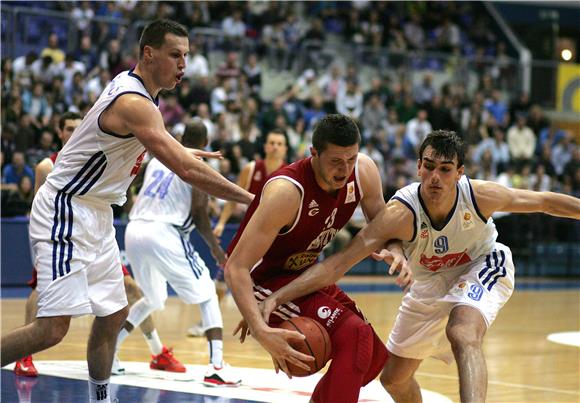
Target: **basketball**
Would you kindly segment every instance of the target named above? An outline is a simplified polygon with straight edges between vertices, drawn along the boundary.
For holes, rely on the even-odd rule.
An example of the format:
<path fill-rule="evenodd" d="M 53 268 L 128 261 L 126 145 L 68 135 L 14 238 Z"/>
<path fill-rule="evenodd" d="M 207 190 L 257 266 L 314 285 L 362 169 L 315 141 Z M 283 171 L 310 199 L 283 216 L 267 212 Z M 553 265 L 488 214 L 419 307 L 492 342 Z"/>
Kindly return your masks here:
<path fill-rule="evenodd" d="M 290 345 L 296 350 L 308 355 L 313 356 L 315 360 L 306 364 L 310 365 L 310 370 L 306 371 L 290 363 L 286 363 L 292 376 L 301 377 L 312 375 L 324 367 L 330 358 L 332 349 L 329 335 L 325 328 L 318 322 L 307 317 L 295 317 L 281 323 L 280 328 L 296 331 L 306 336 L 303 341 L 290 341 Z"/>

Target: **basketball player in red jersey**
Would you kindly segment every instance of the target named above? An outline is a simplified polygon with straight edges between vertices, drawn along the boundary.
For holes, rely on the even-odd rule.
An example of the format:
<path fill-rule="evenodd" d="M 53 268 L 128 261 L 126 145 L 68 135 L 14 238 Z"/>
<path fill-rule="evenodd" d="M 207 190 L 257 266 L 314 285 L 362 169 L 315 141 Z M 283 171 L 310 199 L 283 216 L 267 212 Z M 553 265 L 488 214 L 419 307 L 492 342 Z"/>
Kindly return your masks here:
<path fill-rule="evenodd" d="M 380 176 L 376 166 L 370 158 L 359 153 L 360 134 L 356 125 L 350 118 L 342 115 L 329 115 L 319 121 L 313 133 L 312 157 L 301 160 L 279 170 L 266 182 L 260 195 L 252 202 L 236 236 L 230 245 L 225 273 L 227 283 L 251 333 L 272 356 L 276 370 L 281 369 L 288 374 L 287 361 L 307 370 L 305 362 L 314 359 L 293 349 L 288 344 L 288 340 L 304 338 L 296 332 L 276 328 L 283 320 L 297 316 L 306 316 L 318 321 L 329 333 L 332 344 L 332 362 L 327 372 L 316 386 L 312 396 L 313 402 L 357 402 L 361 387 L 373 380 L 380 372 L 387 358 L 386 348 L 352 300 L 335 284 L 281 306 L 269 317 L 269 323 L 264 323 L 257 303 L 297 277 L 315 263 L 323 248 L 349 220 L 359 203 L 368 219 L 375 217 L 384 206 Z M 399 263 L 403 260 L 400 244 L 390 246 Z M 242 341 L 246 334 L 242 331 Z"/>
<path fill-rule="evenodd" d="M 252 161 L 245 165 L 240 173 L 238 181 L 238 185 L 253 194 L 259 194 L 269 176 L 275 171 L 284 166 L 287 153 L 287 139 L 284 133 L 276 129 L 268 133 L 264 147 L 265 159 Z M 224 206 L 219 219 L 213 231 L 218 238 L 222 235 L 226 224 L 235 210 L 237 202 L 228 201 Z M 220 303 L 228 290 L 225 281 L 222 267 L 218 267 L 218 271 L 215 277 L 216 289 Z M 188 336 L 201 337 L 205 335 L 205 330 L 200 322 L 187 330 Z"/>
<path fill-rule="evenodd" d="M 57 134 L 61 141 L 63 146 L 67 143 L 74 131 L 80 124 L 82 119 L 79 114 L 72 112 L 66 112 L 61 116 L 57 130 Z M 38 294 L 36 290 L 37 282 L 37 272 L 33 266 L 32 277 L 27 283 L 32 290 L 26 302 L 25 311 L 25 324 L 31 323 L 36 318 Z M 54 152 L 51 156 L 38 163 L 35 169 L 35 185 L 34 190 L 35 194 L 45 181 L 48 175 L 52 170 L 59 152 Z M 180 372 L 184 366 L 172 356 L 171 351 L 167 349 L 168 352 L 164 355 L 160 354 L 154 355 L 156 368 L 169 371 Z M 125 267 L 121 266 L 124 276 L 124 283 L 129 305 L 131 305 L 142 297 L 142 294 L 133 278 Z M 14 371 L 16 375 L 30 377 L 34 377 L 38 376 L 38 372 L 34 365 L 31 354 L 19 360 L 15 364 Z M 165 352 L 156 332 L 152 318 L 148 317 L 140 326 L 148 344 L 161 346 L 161 353 Z"/>

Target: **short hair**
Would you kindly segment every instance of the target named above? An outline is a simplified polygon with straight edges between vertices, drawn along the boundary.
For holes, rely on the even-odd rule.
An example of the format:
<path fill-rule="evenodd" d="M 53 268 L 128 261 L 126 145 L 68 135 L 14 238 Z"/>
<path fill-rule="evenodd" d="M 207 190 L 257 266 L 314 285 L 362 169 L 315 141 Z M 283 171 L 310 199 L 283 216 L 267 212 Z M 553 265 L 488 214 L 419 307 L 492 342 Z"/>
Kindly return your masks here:
<path fill-rule="evenodd" d="M 284 137 L 285 139 L 286 146 L 288 146 L 289 142 L 288 136 L 286 132 L 280 129 L 276 128 L 274 128 L 267 133 L 265 139 L 267 143 L 268 139 L 268 138 L 271 134 L 276 135 L 280 135 Z"/>
<path fill-rule="evenodd" d="M 60 130 L 63 130 L 65 126 L 65 121 L 68 120 L 75 120 L 82 119 L 81 115 L 75 112 L 65 112 L 65 113 L 61 115 L 58 125 Z"/>
<path fill-rule="evenodd" d="M 441 130 L 437 130 L 432 132 L 425 138 L 420 147 L 419 152 L 419 158 L 422 159 L 425 149 L 429 146 L 431 146 L 435 152 L 435 156 L 447 158 L 451 160 L 456 157 L 458 162 L 457 167 L 463 166 L 465 157 L 465 145 L 463 141 L 454 131 Z"/>
<path fill-rule="evenodd" d="M 139 57 L 142 58 L 143 52 L 145 46 L 150 46 L 156 49 L 160 48 L 164 43 L 166 34 L 170 33 L 180 37 L 188 37 L 187 29 L 183 25 L 171 20 L 165 19 L 157 19 L 148 24 L 144 29 L 141 35 L 139 43 Z"/>
<path fill-rule="evenodd" d="M 206 146 L 207 140 L 207 127 L 200 118 L 194 118 L 190 123 L 186 125 L 182 138 L 181 142 L 184 147 L 196 148 L 200 149 Z"/>
<path fill-rule="evenodd" d="M 328 143 L 343 147 L 351 146 L 356 144 L 360 144 L 361 138 L 359 130 L 354 120 L 345 115 L 337 114 L 331 114 L 322 118 L 316 125 L 313 134 L 313 147 L 321 154 L 326 148 Z"/>

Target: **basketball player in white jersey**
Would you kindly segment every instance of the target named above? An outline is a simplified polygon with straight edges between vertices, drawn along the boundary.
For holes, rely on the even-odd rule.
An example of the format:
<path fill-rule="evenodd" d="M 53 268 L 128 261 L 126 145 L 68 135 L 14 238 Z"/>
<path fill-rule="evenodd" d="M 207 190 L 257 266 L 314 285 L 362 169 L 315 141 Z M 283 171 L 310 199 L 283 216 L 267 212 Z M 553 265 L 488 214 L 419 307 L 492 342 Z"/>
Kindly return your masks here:
<path fill-rule="evenodd" d="M 167 20 L 155 20 L 145 28 L 140 39 L 140 58 L 135 68 L 119 74 L 105 89 L 57 158 L 54 168 L 34 199 L 30 220 L 30 239 L 38 275 L 38 313 L 35 321 L 3 336 L 1 342 L 1 366 L 20 358 L 56 345 L 67 333 L 72 316 L 91 314 L 96 316 L 88 341 L 89 401 L 110 402 L 109 379 L 117 334 L 128 313 L 118 247 L 115 240 L 111 204 L 125 204 L 127 189 L 138 170 L 146 149 L 184 180 L 217 197 L 248 203 L 253 196 L 217 173 L 178 143 L 165 129 L 157 104 L 159 90 L 174 88 L 184 75 L 185 59 L 188 49 L 188 32 L 182 25 Z"/>
<path fill-rule="evenodd" d="M 514 268 L 510 249 L 496 241 L 497 233 L 491 215 L 497 211 L 520 213 L 541 212 L 556 216 L 580 219 L 580 199 L 557 193 L 510 189 L 493 182 L 468 179 L 464 174 L 464 144 L 454 132 L 436 131 L 426 137 L 420 148 L 417 172 L 421 180 L 398 191 L 379 215 L 361 231 L 345 249 L 307 271 L 299 278 L 267 299 L 262 307 L 263 315 L 268 315 L 278 305 L 312 292 L 337 280 L 351 267 L 391 239 L 401 239 L 414 279 L 409 291 L 404 297 L 394 326 L 387 343 L 390 356 L 381 375 L 381 382 L 395 401 L 418 402 L 422 400 L 419 385 L 413 376 L 423 359 L 432 356 L 449 362 L 454 357 L 458 366 L 461 402 L 484 402 L 486 398 L 487 370 L 482 348 L 483 337 L 514 289 Z M 400 285 L 407 286 L 410 279 L 403 267 Z"/>
<path fill-rule="evenodd" d="M 144 296 L 131 307 L 127 320 L 117 339 L 117 350 L 132 330 L 154 311 L 163 309 L 167 298 L 167 282 L 171 285 L 181 299 L 188 304 L 200 304 L 203 327 L 208 340 L 210 361 L 203 383 L 209 386 L 237 386 L 241 382 L 223 362 L 222 319 L 215 287 L 205 263 L 194 249 L 189 240 L 190 233 L 195 227 L 208 245 L 215 260 L 220 264 L 225 264 L 225 254 L 211 230 L 208 212 L 208 196 L 177 177 L 155 158 L 147 164 L 143 185 L 130 214 L 125 236 L 126 253 L 137 282 Z M 186 127 L 181 143 L 187 147 L 204 148 L 207 143 L 207 130 L 205 124 L 198 118 Z"/>

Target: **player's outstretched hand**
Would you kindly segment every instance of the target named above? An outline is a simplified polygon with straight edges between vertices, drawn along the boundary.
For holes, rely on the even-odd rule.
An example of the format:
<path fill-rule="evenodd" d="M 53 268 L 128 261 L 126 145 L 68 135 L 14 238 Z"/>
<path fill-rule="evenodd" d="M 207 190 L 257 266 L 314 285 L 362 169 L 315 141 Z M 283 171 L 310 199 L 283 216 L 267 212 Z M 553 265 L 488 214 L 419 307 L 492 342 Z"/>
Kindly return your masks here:
<path fill-rule="evenodd" d="M 213 230 L 213 234 L 219 239 L 223 233 L 225 227 L 223 224 L 217 223 Z"/>
<path fill-rule="evenodd" d="M 234 330 L 232 334 L 233 335 L 235 336 L 238 332 L 240 332 L 240 336 L 239 337 L 240 343 L 244 343 L 246 337 L 250 335 L 250 330 L 245 319 L 241 319 L 240 321 Z"/>
<path fill-rule="evenodd" d="M 220 160 L 224 158 L 220 151 L 209 152 L 204 150 L 192 148 L 187 148 L 188 151 L 195 157 L 200 160 L 204 158 L 215 159 L 220 159 Z"/>
<path fill-rule="evenodd" d="M 299 332 L 276 328 L 267 327 L 261 330 L 259 334 L 254 336 L 260 343 L 271 355 L 276 373 L 282 370 L 291 380 L 292 376 L 288 368 L 287 362 L 307 371 L 311 368 L 305 363 L 314 361 L 314 357 L 302 353 L 292 348 L 289 343 L 292 341 L 300 341 L 304 340 L 305 336 Z"/>
<path fill-rule="evenodd" d="M 395 282 L 400 287 L 406 292 L 410 289 L 413 280 L 410 266 L 406 258 L 402 252 L 398 250 L 390 251 L 383 249 L 379 252 L 375 252 L 371 255 L 374 259 L 379 261 L 383 260 L 390 266 L 388 273 L 392 276 L 395 272 L 399 273 Z"/>

